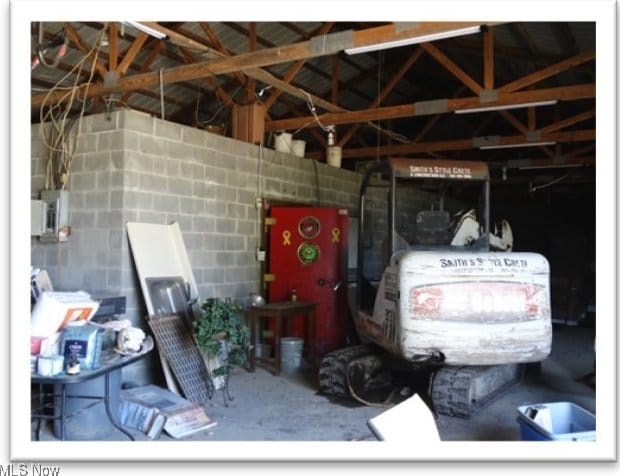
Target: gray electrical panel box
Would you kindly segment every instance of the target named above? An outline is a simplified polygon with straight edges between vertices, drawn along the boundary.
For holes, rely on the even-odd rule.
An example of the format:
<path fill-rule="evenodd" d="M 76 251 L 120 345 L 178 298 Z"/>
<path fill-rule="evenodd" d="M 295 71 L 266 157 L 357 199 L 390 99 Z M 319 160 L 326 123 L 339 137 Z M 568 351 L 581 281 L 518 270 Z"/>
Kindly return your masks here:
<path fill-rule="evenodd" d="M 65 190 L 43 190 L 41 193 L 41 201 L 45 203 L 46 209 L 43 229 L 45 230 L 40 236 L 40 240 L 46 242 L 62 242 L 67 241 L 71 231 L 69 220 L 69 192 Z"/>
<path fill-rule="evenodd" d="M 31 200 L 31 236 L 40 236 L 44 234 L 46 230 L 45 229 L 47 210 L 47 205 L 44 201 L 40 200 Z"/>

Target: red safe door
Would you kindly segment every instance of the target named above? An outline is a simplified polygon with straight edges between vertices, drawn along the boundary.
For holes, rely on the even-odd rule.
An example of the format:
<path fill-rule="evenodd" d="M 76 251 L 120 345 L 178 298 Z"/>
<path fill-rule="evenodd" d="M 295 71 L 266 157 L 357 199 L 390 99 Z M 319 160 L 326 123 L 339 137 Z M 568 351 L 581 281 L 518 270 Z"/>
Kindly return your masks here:
<path fill-rule="evenodd" d="M 347 278 L 348 213 L 346 209 L 326 207 L 317 208 L 303 207 L 271 207 L 270 216 L 275 222 L 269 228 L 269 245 L 268 262 L 269 272 L 275 279 L 267 285 L 269 302 L 289 301 L 294 288 L 299 301 L 317 302 L 315 353 L 319 356 L 345 345 L 347 314 Z M 295 318 L 290 329 L 293 337 L 304 337 L 304 326 L 301 318 Z"/>

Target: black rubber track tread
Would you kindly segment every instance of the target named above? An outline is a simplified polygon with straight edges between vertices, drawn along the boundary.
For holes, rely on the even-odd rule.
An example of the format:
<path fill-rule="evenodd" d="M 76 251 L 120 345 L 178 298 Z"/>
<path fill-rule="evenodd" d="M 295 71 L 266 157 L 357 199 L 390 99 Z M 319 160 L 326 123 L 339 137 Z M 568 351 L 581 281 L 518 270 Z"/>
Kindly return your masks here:
<path fill-rule="evenodd" d="M 447 366 L 435 371 L 433 378 L 431 392 L 431 398 L 433 405 L 435 411 L 440 414 L 451 416 L 467 417 L 471 416 L 471 409 L 470 389 L 472 374 L 467 367 L 453 367 Z"/>
<path fill-rule="evenodd" d="M 489 368 L 474 366 L 447 366 L 439 369 L 433 375 L 431 391 L 431 398 L 435 412 L 440 414 L 464 418 L 469 418 L 486 405 L 501 395 L 509 388 L 520 380 L 520 376 L 505 383 L 480 401 L 473 401 L 471 397 L 471 390 L 472 382 Z"/>
<path fill-rule="evenodd" d="M 345 398 L 350 397 L 347 378 L 348 366 L 351 361 L 360 357 L 371 354 L 376 352 L 376 347 L 368 344 L 364 344 L 331 351 L 322 360 L 319 370 L 319 389 L 321 393 Z"/>

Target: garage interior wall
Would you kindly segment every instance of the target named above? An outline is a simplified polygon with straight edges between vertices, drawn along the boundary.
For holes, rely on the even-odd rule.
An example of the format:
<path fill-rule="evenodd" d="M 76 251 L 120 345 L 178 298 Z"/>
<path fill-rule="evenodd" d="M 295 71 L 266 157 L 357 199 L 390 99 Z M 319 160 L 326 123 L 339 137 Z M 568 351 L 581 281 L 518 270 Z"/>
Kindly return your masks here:
<path fill-rule="evenodd" d="M 121 317 L 131 320 L 133 325 L 146 328 L 144 302 L 130 252 L 125 225 L 128 221 L 164 224 L 179 222 L 202 300 L 211 297 L 230 297 L 241 302 L 260 288 L 260 264 L 254 256 L 259 242 L 260 214 L 256 207 L 256 197 L 317 205 L 315 165 L 312 161 L 203 131 L 198 129 L 165 121 L 132 110 L 119 110 L 111 113 L 84 117 L 77 152 L 71 167 L 68 187 L 69 193 L 71 235 L 66 243 L 41 243 L 35 236 L 31 240 L 31 265 L 48 271 L 55 290 L 62 291 L 84 290 L 94 296 L 122 295 L 127 297 L 127 313 Z M 354 172 L 317 163 L 320 205 L 345 207 L 355 215 L 361 176 Z M 40 131 L 41 125 L 33 125 L 31 133 L 32 151 L 31 198 L 37 198 L 45 185 L 46 150 Z M 134 379 L 145 381 L 146 375 L 135 375 Z"/>

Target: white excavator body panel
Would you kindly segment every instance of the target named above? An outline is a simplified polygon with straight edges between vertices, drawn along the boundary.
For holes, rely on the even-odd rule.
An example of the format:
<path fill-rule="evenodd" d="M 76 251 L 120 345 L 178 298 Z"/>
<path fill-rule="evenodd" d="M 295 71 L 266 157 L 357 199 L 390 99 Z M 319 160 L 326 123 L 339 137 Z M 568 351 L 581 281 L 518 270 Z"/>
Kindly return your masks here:
<path fill-rule="evenodd" d="M 548 261 L 543 256 L 535 253 L 458 252 L 436 251 L 401 251 L 393 256 L 381 280 L 372 317 L 364 313 L 358 313 L 357 326 L 359 331 L 371 340 L 409 361 L 424 361 L 429 355 L 440 356 L 443 363 L 449 365 L 490 365 L 535 362 L 544 360 L 550 352 L 552 332 Z"/>

